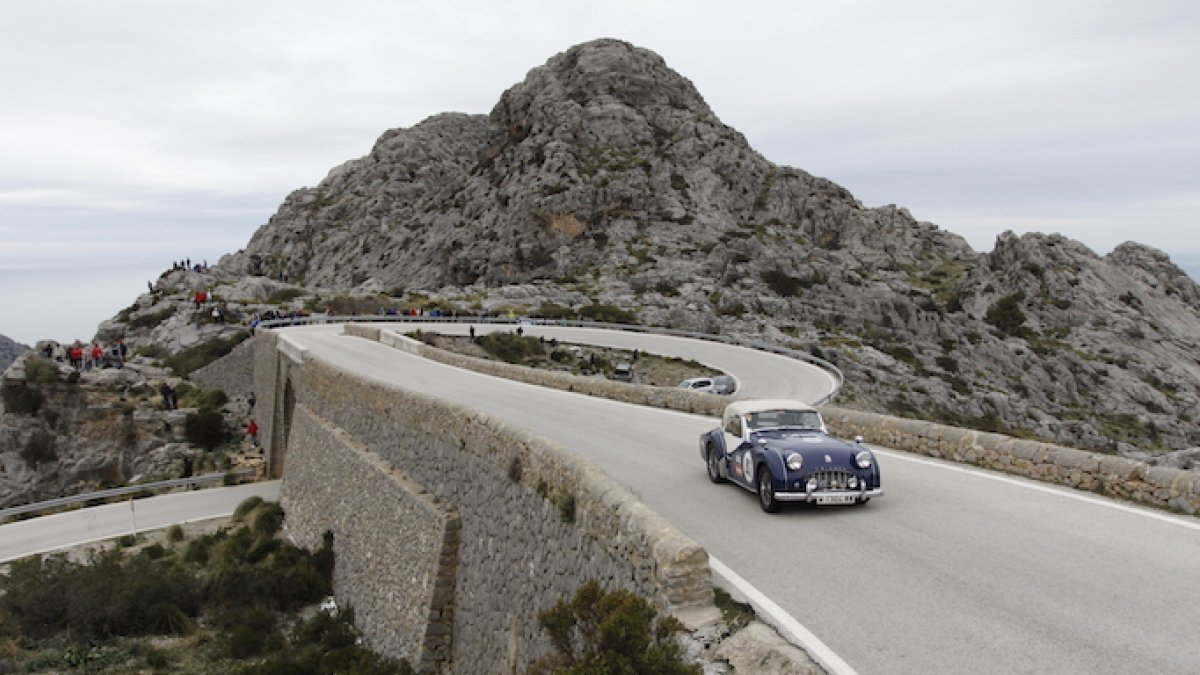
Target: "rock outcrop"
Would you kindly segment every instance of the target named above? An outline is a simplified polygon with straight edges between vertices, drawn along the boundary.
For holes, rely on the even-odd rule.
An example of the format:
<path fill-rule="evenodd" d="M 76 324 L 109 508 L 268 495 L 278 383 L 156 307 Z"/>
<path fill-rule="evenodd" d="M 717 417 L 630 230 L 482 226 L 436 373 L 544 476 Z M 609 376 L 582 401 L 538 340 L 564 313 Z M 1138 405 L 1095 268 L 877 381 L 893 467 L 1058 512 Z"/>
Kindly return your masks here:
<path fill-rule="evenodd" d="M 29 350 L 28 346 L 16 342 L 4 335 L 0 335 L 0 372 L 5 369 L 18 357 L 25 352 Z"/>
<path fill-rule="evenodd" d="M 1200 325 L 1200 288 L 1161 252 L 1130 242 L 1101 258 L 1079 243 L 1054 235 L 1001 235 L 992 253 L 977 254 L 963 240 L 894 206 L 866 208 L 842 187 L 796 168 L 776 166 L 751 148 L 741 134 L 720 122 L 693 85 L 651 52 L 616 40 L 597 40 L 559 53 L 503 94 L 489 116 L 448 113 L 383 134 L 369 155 L 337 167 L 316 187 L 296 190 L 242 251 L 224 258 L 215 273 L 233 278 L 256 274 L 335 292 L 432 297 L 465 310 L 502 307 L 528 311 L 603 303 L 633 312 L 641 322 L 787 343 L 833 360 L 848 374 L 843 405 L 1037 437 L 1083 448 L 1144 456 L 1185 450 L 1200 442 L 1193 417 L 1200 402 L 1200 365 L 1195 357 Z"/>

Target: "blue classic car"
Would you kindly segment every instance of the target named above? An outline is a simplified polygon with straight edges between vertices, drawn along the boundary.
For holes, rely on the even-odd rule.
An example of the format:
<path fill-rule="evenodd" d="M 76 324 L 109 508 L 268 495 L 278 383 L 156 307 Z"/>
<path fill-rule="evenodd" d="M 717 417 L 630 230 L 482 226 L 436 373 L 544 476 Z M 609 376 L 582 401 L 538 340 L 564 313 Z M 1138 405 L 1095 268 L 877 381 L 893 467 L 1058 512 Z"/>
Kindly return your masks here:
<path fill-rule="evenodd" d="M 795 400 L 747 400 L 731 403 L 725 408 L 720 427 L 701 435 L 699 441 L 701 455 L 706 462 L 709 477 L 715 484 L 730 481 L 757 494 L 763 510 L 770 513 L 778 512 L 781 502 L 806 502 L 820 504 L 865 504 L 872 497 L 882 495 L 880 471 L 873 452 L 861 444 L 861 436 L 852 444 L 829 435 L 820 414 L 810 406 Z"/>

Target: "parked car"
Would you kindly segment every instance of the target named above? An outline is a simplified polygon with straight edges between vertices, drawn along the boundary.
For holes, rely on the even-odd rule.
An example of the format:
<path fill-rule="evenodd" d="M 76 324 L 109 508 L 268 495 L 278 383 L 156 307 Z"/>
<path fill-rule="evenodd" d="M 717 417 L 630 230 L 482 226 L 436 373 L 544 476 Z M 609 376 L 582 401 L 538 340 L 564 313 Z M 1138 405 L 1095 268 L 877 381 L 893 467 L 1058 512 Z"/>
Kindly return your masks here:
<path fill-rule="evenodd" d="M 620 362 L 615 365 L 612 378 L 615 380 L 625 382 L 633 382 L 635 379 L 635 375 L 633 367 L 630 363 L 624 362 Z"/>
<path fill-rule="evenodd" d="M 702 377 L 685 379 L 679 383 L 678 387 L 704 392 L 720 394 L 732 394 L 736 389 L 736 380 L 731 376 L 714 376 L 712 377 Z"/>
<path fill-rule="evenodd" d="M 830 435 L 818 411 L 800 401 L 788 400 L 747 400 L 730 403 L 723 412 L 721 426 L 699 436 L 699 449 L 713 483 L 731 482 L 758 495 L 761 508 L 768 513 L 778 512 L 781 502 L 806 502 L 824 505 L 845 504 L 865 504 L 873 497 L 882 495 L 880 469 L 872 451 L 863 445 L 861 437 L 850 443 Z"/>

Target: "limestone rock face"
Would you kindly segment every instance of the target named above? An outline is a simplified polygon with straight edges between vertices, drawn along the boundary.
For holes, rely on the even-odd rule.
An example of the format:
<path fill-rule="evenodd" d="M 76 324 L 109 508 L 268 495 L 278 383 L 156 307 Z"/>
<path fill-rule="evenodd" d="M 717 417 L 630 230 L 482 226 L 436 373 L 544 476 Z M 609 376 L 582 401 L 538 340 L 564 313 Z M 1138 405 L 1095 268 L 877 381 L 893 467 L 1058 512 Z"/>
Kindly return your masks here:
<path fill-rule="evenodd" d="M 3 335 L 0 335 L 0 372 L 5 369 L 19 356 L 29 349 L 28 346 L 18 343 Z"/>
<path fill-rule="evenodd" d="M 1061 235 L 1004 233 L 989 253 L 976 253 L 960 238 L 893 205 L 866 208 L 845 189 L 825 179 L 768 161 L 715 115 L 692 84 L 649 50 L 608 39 L 577 45 L 533 69 L 486 114 L 443 113 L 409 128 L 386 131 L 367 155 L 335 167 L 319 185 L 294 191 L 242 249 L 208 270 L 170 270 L 128 308 L 99 327 L 98 340 L 124 339 L 131 352 L 158 359 L 208 345 L 247 327 L 253 318 L 300 312 L 374 313 L 384 307 L 437 305 L 457 311 L 534 314 L 608 304 L 632 313 L 642 323 L 777 343 L 811 352 L 836 364 L 847 375 L 840 405 L 1049 440 L 1062 444 L 1185 465 L 1200 442 L 1194 411 L 1200 406 L 1200 288 L 1161 252 L 1130 242 L 1102 257 Z M 191 301 L 199 289 L 210 295 L 201 307 Z"/>
<path fill-rule="evenodd" d="M 841 404 L 1045 439 L 1082 448 L 1150 456 L 1200 445 L 1191 411 L 1200 403 L 1200 364 L 1196 361 L 1200 288 L 1163 254 L 1135 243 L 1124 244 L 1103 258 L 1061 235 L 1001 235 L 991 253 L 977 254 L 960 238 L 891 205 L 867 209 L 838 185 L 795 168 L 775 165 L 750 148 L 744 137 L 718 119 L 692 84 L 652 52 L 615 40 L 596 40 L 557 54 L 503 94 L 489 115 L 441 114 L 412 127 L 385 132 L 368 155 L 335 168 L 319 186 L 295 191 L 244 250 L 223 259 L 215 274 L 235 278 L 250 274 L 341 292 L 420 292 L 467 309 L 572 307 L 602 302 L 633 311 L 643 323 L 786 343 L 834 361 L 848 376 Z"/>

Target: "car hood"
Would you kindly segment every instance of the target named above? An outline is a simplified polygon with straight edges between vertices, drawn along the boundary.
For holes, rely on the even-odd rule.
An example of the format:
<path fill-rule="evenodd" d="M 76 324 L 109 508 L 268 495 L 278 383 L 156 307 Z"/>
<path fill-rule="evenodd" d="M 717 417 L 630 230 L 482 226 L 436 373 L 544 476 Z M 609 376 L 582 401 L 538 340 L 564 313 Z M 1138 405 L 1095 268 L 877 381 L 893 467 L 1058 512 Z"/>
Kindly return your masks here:
<path fill-rule="evenodd" d="M 851 444 L 839 439 L 817 433 L 790 434 L 779 435 L 773 434 L 765 436 L 766 446 L 784 455 L 794 452 L 799 453 L 807 459 L 813 455 L 821 456 L 828 455 L 833 462 L 840 463 L 852 462 L 855 455 L 863 449 L 861 446 Z"/>

